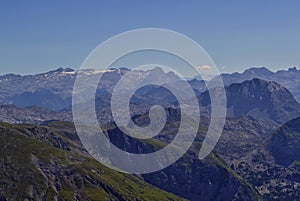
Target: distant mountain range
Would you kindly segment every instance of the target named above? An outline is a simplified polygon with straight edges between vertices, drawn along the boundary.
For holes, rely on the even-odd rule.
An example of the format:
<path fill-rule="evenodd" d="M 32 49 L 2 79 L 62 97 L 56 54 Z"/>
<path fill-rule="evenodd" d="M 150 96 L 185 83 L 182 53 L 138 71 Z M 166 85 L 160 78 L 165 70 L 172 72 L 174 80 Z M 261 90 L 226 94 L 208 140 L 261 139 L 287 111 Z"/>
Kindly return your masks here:
<path fill-rule="evenodd" d="M 0 99 L 1 103 L 6 104 L 12 104 L 23 107 L 35 105 L 35 106 L 44 107 L 54 110 L 59 110 L 64 108 L 70 105 L 73 86 L 76 75 L 74 70 L 70 69 L 65 69 L 59 68 L 59 69 L 45 73 L 34 75 L 27 75 L 23 76 L 19 75 L 11 74 L 0 76 Z"/>
<path fill-rule="evenodd" d="M 293 96 L 284 86 L 279 84 L 274 81 L 265 81 L 259 78 L 250 78 L 253 77 L 266 77 L 269 79 L 283 79 L 285 85 L 287 85 L 295 91 L 300 88 L 297 77 L 300 71 L 295 68 L 291 68 L 286 71 L 279 71 L 274 73 L 265 68 L 251 68 L 241 74 L 237 73 L 231 74 L 221 74 L 226 85 L 225 89 L 227 94 L 227 117 L 233 116 L 248 115 L 258 119 L 270 120 L 278 124 L 282 124 L 289 120 L 300 116 L 300 106 Z M 71 105 L 73 85 L 78 72 L 71 69 L 64 69 L 60 68 L 56 70 L 41 74 L 23 76 L 11 74 L 0 76 L 0 101 L 4 104 L 12 104 L 17 106 L 16 110 L 21 111 L 21 108 L 27 108 L 19 116 L 12 112 L 10 120 L 7 116 L 1 120 L 6 120 L 12 123 L 20 122 L 21 119 L 25 119 L 23 114 L 31 113 L 33 121 L 27 119 L 27 123 L 36 123 L 37 121 L 50 120 L 51 116 L 46 117 L 50 112 L 54 119 L 67 120 L 72 120 L 71 115 Z M 111 94 L 116 84 L 124 74 L 129 73 L 130 76 L 138 79 L 155 77 L 157 79 L 163 80 L 180 84 L 179 78 L 174 73 L 166 73 L 159 68 L 149 71 L 131 71 L 125 68 L 104 71 L 92 70 L 86 70 L 82 73 L 88 74 L 93 79 L 100 75 L 104 75 L 99 84 L 96 96 L 96 102 L 97 112 L 102 112 L 105 116 L 98 115 L 101 122 L 106 123 L 112 121 L 112 116 L 110 110 Z M 132 115 L 141 114 L 149 110 L 151 106 L 157 104 L 167 107 L 171 107 L 176 105 L 176 97 L 169 91 L 162 87 L 149 85 L 138 90 L 131 100 L 131 105 Z M 204 80 L 190 80 L 190 84 L 199 98 L 200 105 L 203 107 L 201 111 L 209 115 L 210 103 L 210 98 L 205 86 Z M 43 114 L 36 108 L 48 108 L 48 111 Z M 34 112 L 30 112 L 28 107 L 33 106 Z M 7 114 L 4 107 L 2 107 L 2 113 Z M 57 110 L 55 114 L 49 110 Z M 210 82 L 213 84 L 214 80 Z"/>
<path fill-rule="evenodd" d="M 69 107 L 71 104 L 73 87 L 78 71 L 68 68 L 67 69 L 59 68 L 56 70 L 34 75 L 27 75 L 23 76 L 19 75 L 11 74 L 0 76 L 0 103 L 5 104 L 13 104 L 17 106 L 25 107 L 34 105 L 40 107 L 45 107 L 52 110 L 60 110 Z M 274 73 L 263 67 L 261 68 L 251 68 L 242 73 L 222 74 L 221 76 L 225 85 L 228 86 L 233 83 L 239 83 L 256 78 L 262 79 L 268 81 L 273 81 L 278 83 L 289 90 L 298 102 L 300 102 L 300 71 L 295 68 L 291 68 L 287 70 L 282 70 Z M 115 85 L 125 73 L 130 72 L 130 70 L 125 68 L 120 69 L 102 70 L 84 70 L 86 74 L 90 75 L 91 79 L 97 78 L 99 75 L 104 74 L 99 85 L 99 92 L 104 89 L 111 93 Z M 166 82 L 175 81 L 179 79 L 174 73 L 164 73 L 161 69 L 157 68 L 152 71 L 136 71 L 131 73 L 135 78 L 153 76 L 161 80 L 166 80 Z M 203 80 L 194 80 L 196 79 L 188 81 L 198 95 L 207 89 Z M 210 83 L 211 85 L 215 82 L 213 78 Z"/>
<path fill-rule="evenodd" d="M 73 87 L 76 77 L 79 73 L 79 72 L 69 68 L 64 69 L 59 67 L 57 70 L 34 75 L 27 75 L 23 76 L 19 75 L 11 74 L 0 76 L 0 103 L 5 104 L 13 104 L 17 106 L 24 107 L 32 106 L 45 107 L 52 110 L 60 110 L 69 107 L 72 102 L 72 95 Z M 111 94 L 116 84 L 124 74 L 129 72 L 135 79 L 139 78 L 155 77 L 156 79 L 165 80 L 166 83 L 175 79 L 176 80 L 180 79 L 173 73 L 164 73 L 159 67 L 151 71 L 131 71 L 125 68 L 119 68 L 121 69 L 102 70 L 88 69 L 80 72 L 89 76 L 89 79 L 97 79 L 101 74 L 103 76 L 99 84 L 99 88 L 98 92 L 101 93 L 101 91 L 106 90 Z"/>

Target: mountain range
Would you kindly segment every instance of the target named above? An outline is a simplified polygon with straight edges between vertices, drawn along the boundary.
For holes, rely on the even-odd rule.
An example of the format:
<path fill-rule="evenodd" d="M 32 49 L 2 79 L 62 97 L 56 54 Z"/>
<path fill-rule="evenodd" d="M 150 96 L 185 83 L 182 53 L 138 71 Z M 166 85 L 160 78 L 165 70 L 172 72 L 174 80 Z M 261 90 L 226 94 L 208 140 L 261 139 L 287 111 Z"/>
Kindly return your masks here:
<path fill-rule="evenodd" d="M 201 120 L 195 142 L 184 156 L 171 166 L 154 173 L 139 175 L 129 175 L 109 169 L 92 158 L 83 147 L 77 135 L 72 120 L 71 102 L 73 85 L 78 72 L 71 69 L 59 69 L 45 73 L 23 76 L 11 74 L 0 76 L 0 135 L 1 150 L 0 200 L 134 200 L 190 200 L 194 201 L 265 200 L 300 200 L 300 194 L 300 143 L 300 105 L 295 98 L 300 89 L 299 78 L 299 71 L 295 68 L 274 73 L 265 68 L 251 68 L 242 73 L 222 74 L 227 98 L 227 116 L 223 132 L 219 141 L 213 152 L 203 160 L 199 160 L 198 154 L 210 122 L 210 97 L 203 80 L 189 80 L 201 107 Z M 169 120 L 160 134 L 149 140 L 139 140 L 126 135 L 115 125 L 110 109 L 111 94 L 118 81 L 126 74 L 138 79 L 156 77 L 167 82 L 180 83 L 174 73 L 167 73 L 158 68 L 151 71 L 131 71 L 125 68 L 102 71 L 86 70 L 82 72 L 94 78 L 103 75 L 103 79 L 99 83 L 95 99 L 98 120 L 106 135 L 114 145 L 126 151 L 139 154 L 153 152 L 162 148 L 173 140 L 179 128 L 181 115 L 176 97 L 163 86 L 150 85 L 137 90 L 130 102 L 130 110 L 133 122 L 140 126 L 149 125 L 149 107 L 158 104 L 163 105 Z M 214 79 L 209 82 L 213 85 Z M 184 107 L 193 107 L 191 104 Z"/>
<path fill-rule="evenodd" d="M 167 82 L 174 82 L 178 80 L 178 77 L 174 74 L 170 72 L 166 73 L 159 68 L 157 68 L 152 71 L 132 71 L 126 68 L 103 70 L 88 69 L 83 71 L 76 71 L 70 68 L 58 68 L 58 69 L 44 73 L 33 75 L 23 75 L 9 74 L 0 76 L 0 103 L 5 104 L 13 104 L 22 107 L 34 106 L 43 107 L 53 110 L 60 110 L 71 106 L 73 86 L 76 78 L 79 72 L 89 75 L 91 80 L 103 75 L 98 87 L 98 91 L 105 90 L 111 94 L 116 84 L 124 74 L 130 72 L 134 78 L 145 77 L 154 77 L 160 80 L 164 80 Z M 281 70 L 274 73 L 263 66 L 262 68 L 250 68 L 242 73 L 220 74 L 225 86 L 228 86 L 234 83 L 239 83 L 256 78 L 268 81 L 273 81 L 288 89 L 298 102 L 300 102 L 300 71 L 295 68 L 290 68 L 287 70 Z M 198 95 L 206 90 L 205 81 L 193 79 L 188 81 L 197 95 Z M 215 81 L 213 78 L 209 83 L 213 86 Z"/>

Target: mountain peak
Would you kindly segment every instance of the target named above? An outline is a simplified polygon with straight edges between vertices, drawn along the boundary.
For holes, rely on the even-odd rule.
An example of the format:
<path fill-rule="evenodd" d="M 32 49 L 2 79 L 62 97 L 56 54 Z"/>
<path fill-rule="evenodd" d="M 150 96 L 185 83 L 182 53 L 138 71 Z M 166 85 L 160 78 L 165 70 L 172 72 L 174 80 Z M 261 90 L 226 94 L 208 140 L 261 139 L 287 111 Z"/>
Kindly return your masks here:
<path fill-rule="evenodd" d="M 265 67 L 253 67 L 251 68 L 250 68 L 244 71 L 243 74 L 250 75 L 257 75 L 264 76 L 268 76 L 273 74 L 274 73 L 267 68 Z"/>
<path fill-rule="evenodd" d="M 232 84 L 226 88 L 227 97 L 228 105 L 228 114 L 234 116 L 238 116 L 246 114 L 253 117 L 257 119 L 269 119 L 279 124 L 285 123 L 287 121 L 300 115 L 300 105 L 294 98 L 288 90 L 279 84 L 273 81 L 267 81 L 257 78 L 253 78 L 255 79 L 245 81 L 241 83 Z"/>
<path fill-rule="evenodd" d="M 299 89 L 300 81 L 299 77 L 300 75 L 300 70 L 295 67 L 291 67 L 287 69 L 283 70 L 279 70 L 275 72 L 273 72 L 269 70 L 265 67 L 255 67 L 245 70 L 243 73 L 223 74 L 221 76 L 223 80 L 224 85 L 228 86 L 233 83 L 241 83 L 246 80 L 250 80 L 254 78 L 261 78 L 259 79 L 274 81 L 287 88 L 293 95 L 298 102 L 300 102 L 300 87 Z"/>
<path fill-rule="evenodd" d="M 51 72 L 55 72 L 60 73 L 65 72 L 74 72 L 75 70 L 71 68 L 67 67 L 67 68 L 58 67 L 60 68 L 58 68 L 55 70 Z"/>
<path fill-rule="evenodd" d="M 296 67 L 291 67 L 287 69 L 289 70 L 287 71 L 292 72 L 297 72 L 298 71 Z"/>

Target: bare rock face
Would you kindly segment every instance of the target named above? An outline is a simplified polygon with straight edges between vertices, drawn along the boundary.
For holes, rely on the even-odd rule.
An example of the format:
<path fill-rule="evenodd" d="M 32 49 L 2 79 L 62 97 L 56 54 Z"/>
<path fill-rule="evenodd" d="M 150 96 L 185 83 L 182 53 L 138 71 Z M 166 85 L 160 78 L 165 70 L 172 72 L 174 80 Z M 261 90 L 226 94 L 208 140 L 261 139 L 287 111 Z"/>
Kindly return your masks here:
<path fill-rule="evenodd" d="M 266 81 L 256 78 L 249 81 L 245 81 L 241 83 L 236 83 L 229 86 L 225 88 L 227 97 L 227 116 L 232 117 L 237 116 L 246 115 L 262 120 L 270 120 L 278 124 L 282 124 L 296 117 L 300 116 L 300 104 L 298 103 L 287 89 L 275 82 L 271 81 Z M 204 92 L 199 96 L 200 104 L 204 107 L 210 106 L 210 100 L 208 92 Z"/>
<path fill-rule="evenodd" d="M 242 73 L 222 74 L 221 76 L 225 85 L 228 86 L 231 84 L 235 83 L 239 83 L 243 82 L 247 80 L 251 80 L 255 78 L 257 78 L 269 81 L 273 81 L 278 83 L 288 89 L 299 103 L 300 101 L 300 70 L 295 67 L 292 67 L 287 70 L 280 70 L 276 72 L 273 72 L 266 68 L 267 67 L 263 67 L 257 68 L 258 67 L 254 67 L 246 70 Z"/>

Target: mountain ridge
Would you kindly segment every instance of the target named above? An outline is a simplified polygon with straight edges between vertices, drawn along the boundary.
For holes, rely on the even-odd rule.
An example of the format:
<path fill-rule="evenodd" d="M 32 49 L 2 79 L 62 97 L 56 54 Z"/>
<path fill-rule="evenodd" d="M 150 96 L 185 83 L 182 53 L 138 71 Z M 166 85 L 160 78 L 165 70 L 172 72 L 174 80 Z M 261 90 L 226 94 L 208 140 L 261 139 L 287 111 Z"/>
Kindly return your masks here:
<path fill-rule="evenodd" d="M 227 116 L 233 116 L 248 115 L 253 117 L 257 119 L 262 119 L 266 120 L 269 119 L 278 124 L 282 124 L 293 118 L 300 116 L 300 105 L 286 88 L 275 82 L 271 81 L 267 81 L 256 78 L 245 81 L 241 83 L 234 83 L 227 86 L 225 88 L 227 99 Z M 199 103 L 200 105 L 209 109 L 210 105 L 210 99 L 209 92 L 207 91 L 202 93 L 199 97 Z"/>
<path fill-rule="evenodd" d="M 298 102 L 300 102 L 300 71 L 296 67 L 292 67 L 286 70 L 279 70 L 275 72 L 270 71 L 268 68 L 264 67 L 256 67 L 252 68 L 247 68 L 244 72 L 240 73 L 237 72 L 233 73 L 225 73 L 221 74 L 221 77 L 225 86 L 227 86 L 233 83 L 240 83 L 244 81 L 253 79 L 254 78 L 258 78 L 269 81 L 274 81 L 280 84 L 288 89 L 293 95 Z M 210 80 L 213 84 L 214 80 L 214 79 Z"/>

